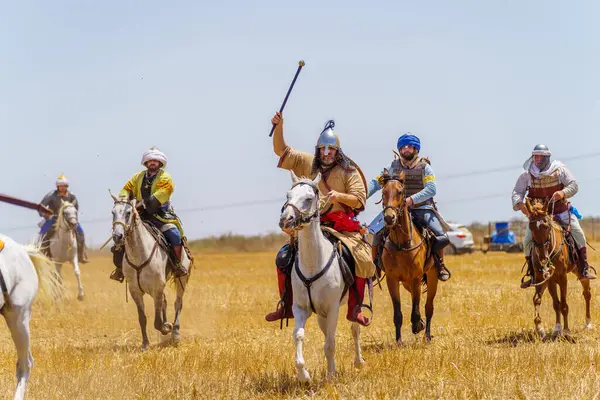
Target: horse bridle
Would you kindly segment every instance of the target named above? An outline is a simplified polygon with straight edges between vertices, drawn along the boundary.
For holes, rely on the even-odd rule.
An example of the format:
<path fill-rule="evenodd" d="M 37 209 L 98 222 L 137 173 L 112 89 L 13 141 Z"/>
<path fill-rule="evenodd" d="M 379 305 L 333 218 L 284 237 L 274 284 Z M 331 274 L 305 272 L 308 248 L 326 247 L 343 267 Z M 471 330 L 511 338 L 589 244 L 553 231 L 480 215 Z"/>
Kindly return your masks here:
<path fill-rule="evenodd" d="M 537 260 L 542 268 L 541 273 L 544 269 L 552 264 L 552 259 L 558 255 L 561 248 L 564 243 L 564 237 L 560 244 L 556 249 L 551 249 L 546 259 L 542 260 Z M 541 243 L 536 242 L 534 238 L 532 232 L 532 240 L 534 247 L 539 248 L 545 248 L 549 246 L 553 241 L 554 231 L 552 228 L 552 224 L 550 224 L 550 232 L 548 238 L 545 242 Z M 550 216 L 547 215 L 540 217 L 529 220 L 530 225 L 535 222 L 543 220 L 550 220 Z"/>
<path fill-rule="evenodd" d="M 59 216 L 61 218 L 64 223 L 65 224 L 58 224 L 58 228 L 61 229 L 68 231 L 73 231 L 77 229 L 77 226 L 74 227 L 76 228 L 71 227 L 71 225 L 66 218 L 66 216 L 64 212 L 64 209 L 61 209 L 61 213 L 60 211 Z M 63 229 L 63 225 L 65 226 Z"/>
<path fill-rule="evenodd" d="M 386 180 L 385 184 L 392 180 L 398 181 L 402 186 L 401 197 L 402 195 L 402 204 L 400 207 L 388 206 L 384 206 L 383 211 L 385 215 L 385 210 L 391 209 L 395 213 L 396 217 L 396 222 L 390 227 L 398 226 L 403 233 L 409 235 L 409 239 L 405 242 L 401 243 L 395 243 L 391 242 L 394 246 L 397 251 L 401 251 L 405 252 L 415 250 L 423 244 L 424 240 L 415 246 L 409 247 L 402 246 L 405 245 L 410 246 L 413 240 L 412 234 L 413 230 L 412 225 L 412 218 L 409 218 L 410 222 L 409 231 L 405 232 L 401 225 L 399 225 L 399 215 L 402 215 L 406 207 L 405 198 L 405 192 L 404 181 L 398 178 L 393 177 Z"/>
<path fill-rule="evenodd" d="M 131 230 L 133 221 L 135 215 L 134 211 L 133 214 L 129 223 L 124 222 L 120 221 L 113 221 L 112 226 L 113 231 L 115 226 L 119 225 L 123 226 L 125 233 L 126 237 Z M 122 200 L 117 200 L 114 205 L 119 204 L 123 204 L 127 205 L 131 207 L 133 212 L 133 210 L 134 206 L 128 201 Z"/>
<path fill-rule="evenodd" d="M 319 190 L 317 186 L 312 183 L 306 182 L 299 182 L 292 185 L 291 189 L 301 185 L 306 185 L 313 189 L 317 203 L 314 211 L 304 211 L 295 205 L 286 200 L 285 204 L 282 207 L 282 213 L 285 208 L 290 207 L 298 214 L 294 219 L 294 229 L 302 225 L 310 223 L 314 219 L 319 217 L 320 212 L 320 208 L 318 204 L 319 194 Z"/>

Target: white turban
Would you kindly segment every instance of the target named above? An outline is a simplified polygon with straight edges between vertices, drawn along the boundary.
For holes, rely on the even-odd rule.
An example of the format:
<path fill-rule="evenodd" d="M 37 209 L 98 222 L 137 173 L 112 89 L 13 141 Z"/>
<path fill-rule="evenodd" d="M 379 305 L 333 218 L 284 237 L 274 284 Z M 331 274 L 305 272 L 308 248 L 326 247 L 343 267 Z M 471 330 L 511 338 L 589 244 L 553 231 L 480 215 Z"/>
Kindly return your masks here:
<path fill-rule="evenodd" d="M 153 147 L 144 153 L 142 159 L 141 164 L 145 166 L 145 164 L 149 161 L 157 161 L 162 164 L 162 167 L 165 168 L 167 164 L 167 158 L 165 154 L 163 153 L 157 148 L 153 146 Z"/>
<path fill-rule="evenodd" d="M 61 174 L 58 178 L 56 182 L 56 186 L 59 186 L 63 185 L 68 186 L 69 184 L 69 182 L 67 178 L 64 174 Z"/>

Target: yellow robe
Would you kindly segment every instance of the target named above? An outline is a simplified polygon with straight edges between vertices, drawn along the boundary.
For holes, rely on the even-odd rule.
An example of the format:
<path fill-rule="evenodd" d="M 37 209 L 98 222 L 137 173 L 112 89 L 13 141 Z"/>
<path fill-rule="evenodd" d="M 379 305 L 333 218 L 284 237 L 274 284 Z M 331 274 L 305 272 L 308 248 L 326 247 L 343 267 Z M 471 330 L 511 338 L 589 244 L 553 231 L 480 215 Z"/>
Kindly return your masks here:
<path fill-rule="evenodd" d="M 169 201 L 174 190 L 174 184 L 171 175 L 167 172 L 161 169 L 154 180 L 151 187 L 151 193 L 159 202 L 162 205 Z M 124 197 L 129 198 L 130 194 L 133 194 L 133 198 L 137 201 L 142 201 L 142 185 L 146 171 L 141 171 L 141 172 L 134 174 L 130 180 L 124 186 L 120 193 L 120 197 Z M 184 237 L 184 232 L 180 221 L 175 215 L 175 218 L 165 218 L 156 213 L 152 216 L 164 224 L 174 224 L 179 230 Z"/>
<path fill-rule="evenodd" d="M 331 189 L 341 193 L 354 195 L 358 198 L 360 205 L 353 211 L 363 211 L 366 201 L 366 190 L 364 182 L 358 170 L 348 171 L 336 164 L 327 177 L 326 182 L 323 178 L 319 184 L 319 189 L 321 197 L 321 205 L 326 201 L 326 195 Z M 363 278 L 371 278 L 375 273 L 375 266 L 372 261 L 371 247 L 362 240 L 362 235 L 358 232 L 339 232 L 327 227 L 323 227 L 323 230 L 327 230 L 346 245 L 351 252 L 356 262 L 356 276 Z M 314 179 L 316 175 L 311 173 L 314 156 L 308 153 L 300 152 L 288 147 L 279 160 L 278 167 L 284 169 L 293 171 L 298 176 Z M 339 203 L 334 203 L 331 212 L 346 211 L 343 205 Z"/>

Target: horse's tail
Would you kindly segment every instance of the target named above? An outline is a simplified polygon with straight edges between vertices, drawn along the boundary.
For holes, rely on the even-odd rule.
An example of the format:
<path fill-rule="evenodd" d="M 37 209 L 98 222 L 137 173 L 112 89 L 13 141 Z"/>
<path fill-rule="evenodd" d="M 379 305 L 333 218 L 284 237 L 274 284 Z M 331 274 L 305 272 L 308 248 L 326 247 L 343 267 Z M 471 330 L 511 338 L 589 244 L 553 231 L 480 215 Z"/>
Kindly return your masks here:
<path fill-rule="evenodd" d="M 56 270 L 52 261 L 42 253 L 39 246 L 35 245 L 26 245 L 24 248 L 33 264 L 37 274 L 39 282 L 39 286 L 37 298 L 46 303 L 51 303 L 64 298 L 65 293 L 65 289 Z"/>

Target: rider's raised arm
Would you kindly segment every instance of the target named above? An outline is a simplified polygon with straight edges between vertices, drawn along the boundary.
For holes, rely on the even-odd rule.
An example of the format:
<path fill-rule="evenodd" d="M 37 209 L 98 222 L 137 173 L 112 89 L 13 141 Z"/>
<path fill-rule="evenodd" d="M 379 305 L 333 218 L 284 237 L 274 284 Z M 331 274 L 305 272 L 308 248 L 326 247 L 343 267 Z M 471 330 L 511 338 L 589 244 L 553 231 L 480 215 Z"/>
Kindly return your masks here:
<path fill-rule="evenodd" d="M 272 123 L 276 125 L 274 130 L 273 139 L 273 145 L 274 151 L 277 156 L 282 157 L 288 146 L 285 141 L 283 135 L 283 118 L 281 113 L 277 112 L 273 118 Z"/>
<path fill-rule="evenodd" d="M 419 204 L 427 201 L 431 199 L 436 195 L 437 191 L 436 181 L 434 173 L 432 168 L 428 163 L 425 167 L 425 172 L 423 178 L 423 189 L 411 196 L 414 204 Z"/>
<path fill-rule="evenodd" d="M 576 180 L 574 176 L 571 172 L 566 166 L 562 166 L 559 170 L 559 182 L 565 186 L 562 190 L 564 192 L 565 198 L 569 198 L 575 195 L 578 191 L 578 185 Z"/>
<path fill-rule="evenodd" d="M 523 204 L 526 195 L 530 180 L 529 174 L 527 171 L 523 171 L 519 177 L 513 189 L 512 194 L 512 203 L 514 211 L 519 211 L 521 208 L 521 204 Z"/>

